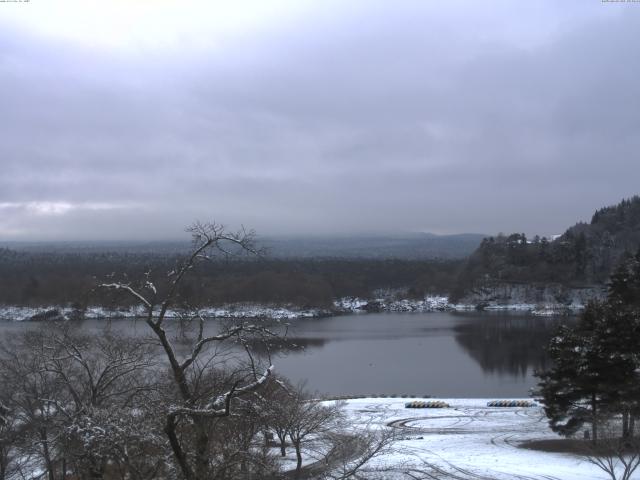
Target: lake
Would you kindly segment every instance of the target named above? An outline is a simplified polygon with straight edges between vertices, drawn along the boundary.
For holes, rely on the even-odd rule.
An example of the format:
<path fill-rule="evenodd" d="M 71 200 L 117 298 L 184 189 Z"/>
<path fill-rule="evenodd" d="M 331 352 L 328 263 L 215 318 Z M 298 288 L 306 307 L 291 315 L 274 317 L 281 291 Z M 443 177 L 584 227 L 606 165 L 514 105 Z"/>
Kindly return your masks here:
<path fill-rule="evenodd" d="M 290 336 L 305 346 L 304 351 L 289 354 L 275 361 L 278 372 L 292 379 L 307 378 L 309 387 L 328 394 L 365 394 L 369 393 L 429 395 L 441 397 L 526 397 L 537 381 L 533 375 L 534 371 L 548 367 L 548 361 L 544 348 L 556 326 L 571 319 L 539 317 L 524 314 L 471 312 L 467 313 L 434 312 L 430 313 L 383 313 L 339 316 L 330 318 L 296 321 Z"/>
<path fill-rule="evenodd" d="M 332 395 L 355 394 L 393 394 L 428 395 L 440 397 L 526 397 L 537 382 L 532 372 L 549 367 L 544 348 L 554 329 L 560 323 L 573 321 L 566 317 L 537 317 L 521 313 L 449 312 L 424 313 L 385 313 L 344 315 L 333 317 L 292 321 L 288 336 L 299 348 L 275 353 L 273 360 L 277 372 L 295 381 L 306 380 L 309 389 Z M 143 321 L 111 320 L 112 328 L 134 334 L 144 334 L 148 331 Z M 1 322 L 0 327 L 5 332 L 18 331 L 35 325 L 15 322 Z M 88 320 L 81 323 L 83 329 L 98 330 L 106 322 L 97 320 Z M 211 319 L 209 327 L 213 329 L 218 322 Z"/>

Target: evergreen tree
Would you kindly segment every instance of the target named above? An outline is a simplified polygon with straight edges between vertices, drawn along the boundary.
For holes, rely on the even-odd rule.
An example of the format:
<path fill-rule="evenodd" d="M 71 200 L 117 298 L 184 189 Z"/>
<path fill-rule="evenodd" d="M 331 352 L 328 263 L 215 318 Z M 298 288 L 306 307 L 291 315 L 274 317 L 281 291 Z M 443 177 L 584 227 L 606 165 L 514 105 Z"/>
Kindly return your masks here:
<path fill-rule="evenodd" d="M 626 256 L 615 270 L 610 279 L 608 293 L 608 302 L 613 308 L 639 312 L 640 310 L 640 248 L 635 256 Z"/>
<path fill-rule="evenodd" d="M 606 382 L 608 365 L 599 354 L 599 350 L 594 344 L 594 331 L 603 313 L 604 307 L 600 304 L 589 304 L 576 328 L 561 326 L 549 344 L 548 352 L 554 364 L 552 369 L 539 374 L 542 398 L 542 402 L 552 430 L 566 436 L 574 434 L 586 423 L 591 425 L 593 441 L 597 441 L 598 433 L 598 421 L 606 412 L 603 408 L 603 399 L 608 388 Z"/>
<path fill-rule="evenodd" d="M 606 361 L 607 368 L 604 393 L 603 397 L 610 411 L 622 415 L 622 433 L 624 437 L 632 436 L 635 417 L 640 413 L 640 364 L 639 360 L 640 340 L 640 319 L 637 313 L 627 309 L 613 308 L 607 304 L 604 318 L 594 333 L 594 340 L 602 358 Z"/>
<path fill-rule="evenodd" d="M 635 256 L 628 256 L 624 258 L 611 277 L 607 302 L 608 306 L 608 328 L 600 333 L 600 341 L 607 350 L 612 362 L 616 362 L 617 366 L 619 398 L 619 410 L 623 417 L 623 436 L 627 437 L 633 435 L 633 429 L 636 417 L 640 415 L 640 249 Z"/>
<path fill-rule="evenodd" d="M 554 363 L 553 368 L 538 375 L 541 380 L 540 384 L 545 410 L 553 430 L 564 435 L 574 434 L 586 423 L 591 424 L 593 441 L 597 441 L 597 423 L 605 421 L 613 415 L 622 415 L 622 434 L 626 437 L 633 435 L 635 419 L 640 413 L 640 251 L 636 256 L 626 258 L 612 276 L 606 302 L 589 304 L 575 328 L 561 327 L 549 345 L 548 351 Z"/>
<path fill-rule="evenodd" d="M 577 278 L 584 279 L 589 258 L 586 236 L 585 236 L 584 232 L 580 232 L 575 239 L 574 246 L 575 263 L 576 265 L 575 270 Z"/>

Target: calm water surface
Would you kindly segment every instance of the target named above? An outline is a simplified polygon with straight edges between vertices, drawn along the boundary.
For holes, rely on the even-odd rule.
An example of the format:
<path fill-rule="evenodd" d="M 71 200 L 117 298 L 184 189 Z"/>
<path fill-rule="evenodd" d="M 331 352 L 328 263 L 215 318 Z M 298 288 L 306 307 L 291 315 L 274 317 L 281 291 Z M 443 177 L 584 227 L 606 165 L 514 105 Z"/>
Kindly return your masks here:
<path fill-rule="evenodd" d="M 444 397 L 525 397 L 536 382 L 532 372 L 549 366 L 543 349 L 556 325 L 572 320 L 565 318 L 544 318 L 512 313 L 389 313 L 348 315 L 317 319 L 292 320 L 289 335 L 291 341 L 302 348 L 278 352 L 273 359 L 277 372 L 295 381 L 306 379 L 310 389 L 329 394 L 361 394 L 374 393 L 428 395 Z M 112 328 L 132 334 L 145 334 L 147 330 L 143 321 L 119 320 L 110 322 Z M 30 328 L 34 325 L 3 321 L 0 326 L 5 333 Z M 106 321 L 85 321 L 80 328 L 98 331 Z M 212 320 L 209 327 L 214 328 L 218 323 Z"/>
<path fill-rule="evenodd" d="M 548 367 L 547 357 L 543 349 L 556 326 L 567 318 L 544 318 L 521 314 L 475 313 L 388 313 L 342 316 L 318 320 L 301 320 L 293 326 L 292 337 L 306 347 L 303 352 L 292 353 L 276 361 L 278 372 L 293 379 L 308 378 L 309 387 L 323 392 L 335 394 L 349 393 L 358 394 L 375 393 L 428 395 L 446 397 L 492 397 L 527 396 L 530 389 L 537 384 L 533 371 Z"/>

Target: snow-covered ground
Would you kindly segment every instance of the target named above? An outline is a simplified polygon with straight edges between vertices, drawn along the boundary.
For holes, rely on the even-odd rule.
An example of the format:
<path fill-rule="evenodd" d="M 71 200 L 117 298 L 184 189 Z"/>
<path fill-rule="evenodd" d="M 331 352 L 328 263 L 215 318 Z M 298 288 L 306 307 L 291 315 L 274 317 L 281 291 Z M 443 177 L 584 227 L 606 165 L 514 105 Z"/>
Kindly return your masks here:
<path fill-rule="evenodd" d="M 400 472 L 409 472 L 416 478 L 468 479 L 483 480 L 591 480 L 608 478 L 603 472 L 580 456 L 560 453 L 550 453 L 519 448 L 520 443 L 530 440 L 544 440 L 560 438 L 549 429 L 541 407 L 519 408 L 487 407 L 488 399 L 441 399 L 449 404 L 451 408 L 431 409 L 405 409 L 406 398 L 365 398 L 346 401 L 345 409 L 355 429 L 371 424 L 378 428 L 395 428 L 399 436 L 392 452 L 374 460 L 375 465 L 393 467 L 397 474 L 385 473 L 384 478 L 409 478 Z"/>
<path fill-rule="evenodd" d="M 446 296 L 428 296 L 422 299 L 397 299 L 386 297 L 382 297 L 374 299 L 365 299 L 348 297 L 339 299 L 333 303 L 337 311 L 345 312 L 379 311 L 402 312 L 425 312 L 450 310 L 451 307 Z"/>
<path fill-rule="evenodd" d="M 200 309 L 199 313 L 205 317 L 212 318 L 237 318 L 256 319 L 261 318 L 279 320 L 320 317 L 332 314 L 334 311 L 319 309 L 298 309 L 291 307 L 282 307 L 247 304 L 219 307 L 209 307 Z M 75 313 L 72 308 L 59 306 L 31 307 L 9 306 L 0 306 L 0 319 L 5 320 L 23 321 L 30 320 L 55 320 L 69 318 L 74 318 Z M 145 316 L 144 309 L 138 307 L 115 309 L 109 309 L 97 306 L 90 306 L 83 312 L 84 318 L 90 319 L 113 318 L 133 318 Z M 185 314 L 178 310 L 168 310 L 166 314 L 167 318 L 179 318 Z"/>
<path fill-rule="evenodd" d="M 340 312 L 356 312 L 375 311 L 398 312 L 420 312 L 443 311 L 470 311 L 478 309 L 476 305 L 468 304 L 450 303 L 447 296 L 428 296 L 423 299 L 395 299 L 387 297 L 382 297 L 370 300 L 358 298 L 342 298 L 335 301 L 335 309 Z M 487 303 L 482 309 L 488 311 L 512 311 L 529 312 L 535 315 L 548 316 L 577 312 L 583 309 L 585 305 L 577 304 L 566 305 L 554 304 L 546 304 L 542 305 L 530 303 Z"/>
<path fill-rule="evenodd" d="M 449 303 L 447 296 L 428 296 L 422 299 L 397 299 L 386 297 L 373 299 L 351 298 L 342 298 L 335 301 L 333 307 L 325 309 L 315 308 L 300 309 L 294 306 L 275 306 L 251 304 L 235 304 L 218 307 L 206 307 L 199 310 L 202 315 L 211 318 L 240 318 L 253 319 L 262 318 L 278 320 L 292 320 L 298 318 L 313 318 L 348 313 L 383 312 L 422 312 L 445 311 L 469 311 L 477 309 L 475 305 Z M 28 320 L 43 320 L 75 318 L 76 312 L 72 308 L 64 306 L 25 307 L 20 306 L 0 306 L 0 319 L 21 321 Z M 488 311 L 523 311 L 542 316 L 549 316 L 578 311 L 584 307 L 578 304 L 569 306 L 525 304 L 490 304 L 483 307 Z M 112 309 L 96 306 L 90 306 L 84 312 L 84 317 L 89 319 L 108 318 L 131 318 L 144 316 L 144 310 L 139 307 Z M 169 310 L 166 316 L 170 318 L 178 318 L 183 314 L 178 310 Z"/>

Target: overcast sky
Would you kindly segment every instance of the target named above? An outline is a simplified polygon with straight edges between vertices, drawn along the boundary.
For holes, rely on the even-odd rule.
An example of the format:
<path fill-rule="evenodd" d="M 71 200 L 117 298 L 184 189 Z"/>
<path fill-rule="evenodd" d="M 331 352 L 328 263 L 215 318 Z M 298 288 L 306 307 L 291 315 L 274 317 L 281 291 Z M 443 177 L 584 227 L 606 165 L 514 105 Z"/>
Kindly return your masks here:
<path fill-rule="evenodd" d="M 0 240 L 181 238 L 184 226 L 197 219 L 249 226 L 264 234 L 338 234 L 430 231 L 435 233 L 496 232 L 559 233 L 578 220 L 588 220 L 595 209 L 640 192 L 640 3 L 615 3 L 598 0 L 461 1 L 291 0 L 266 1 L 32 0 L 27 3 L 0 3 Z"/>

